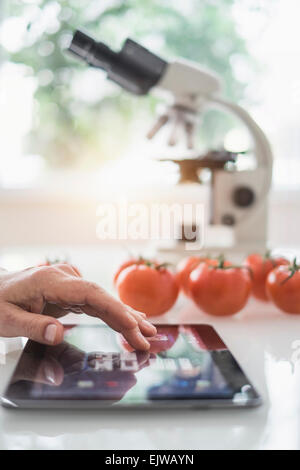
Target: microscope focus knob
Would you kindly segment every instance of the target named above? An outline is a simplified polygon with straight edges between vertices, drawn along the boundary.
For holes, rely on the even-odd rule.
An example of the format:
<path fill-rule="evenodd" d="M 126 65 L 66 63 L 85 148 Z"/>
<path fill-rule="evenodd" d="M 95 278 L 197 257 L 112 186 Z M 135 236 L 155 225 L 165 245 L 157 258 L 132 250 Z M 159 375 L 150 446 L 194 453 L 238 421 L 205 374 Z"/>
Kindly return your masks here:
<path fill-rule="evenodd" d="M 234 190 L 233 195 L 233 201 L 236 206 L 241 207 L 248 207 L 252 205 L 255 199 L 255 195 L 254 191 L 250 188 L 246 186 L 239 186 Z"/>

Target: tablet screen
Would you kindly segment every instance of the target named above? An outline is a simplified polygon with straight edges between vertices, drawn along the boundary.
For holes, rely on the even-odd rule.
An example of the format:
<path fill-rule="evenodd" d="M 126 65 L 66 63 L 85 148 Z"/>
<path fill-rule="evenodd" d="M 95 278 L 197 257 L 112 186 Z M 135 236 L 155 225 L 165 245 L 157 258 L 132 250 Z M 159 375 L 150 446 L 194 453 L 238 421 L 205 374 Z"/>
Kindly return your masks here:
<path fill-rule="evenodd" d="M 246 404 L 258 396 L 234 358 L 213 328 L 208 325 L 157 325 L 158 334 L 149 340 L 151 345 L 150 352 L 134 351 L 122 336 L 104 325 L 100 324 L 96 326 L 90 325 L 65 326 L 64 343 L 52 347 L 40 345 L 31 341 L 26 346 L 6 393 L 6 397 L 15 402 L 19 400 L 54 403 L 61 400 L 67 403 L 73 400 L 79 400 L 83 402 L 94 401 L 111 406 L 121 406 L 144 405 L 159 402 L 181 402 L 202 400 Z"/>

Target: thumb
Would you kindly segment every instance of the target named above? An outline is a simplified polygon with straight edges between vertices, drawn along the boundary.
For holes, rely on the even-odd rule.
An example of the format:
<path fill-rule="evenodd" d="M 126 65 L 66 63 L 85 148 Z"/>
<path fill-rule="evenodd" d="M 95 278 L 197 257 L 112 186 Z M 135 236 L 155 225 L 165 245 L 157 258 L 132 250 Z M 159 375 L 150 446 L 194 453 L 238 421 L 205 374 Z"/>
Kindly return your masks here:
<path fill-rule="evenodd" d="M 3 330 L 5 337 L 12 337 L 23 336 L 43 344 L 53 345 L 61 343 L 63 341 L 64 331 L 63 325 L 57 320 L 49 316 L 31 313 L 15 305 L 6 304 L 4 310 L 1 320 L 0 331 Z"/>

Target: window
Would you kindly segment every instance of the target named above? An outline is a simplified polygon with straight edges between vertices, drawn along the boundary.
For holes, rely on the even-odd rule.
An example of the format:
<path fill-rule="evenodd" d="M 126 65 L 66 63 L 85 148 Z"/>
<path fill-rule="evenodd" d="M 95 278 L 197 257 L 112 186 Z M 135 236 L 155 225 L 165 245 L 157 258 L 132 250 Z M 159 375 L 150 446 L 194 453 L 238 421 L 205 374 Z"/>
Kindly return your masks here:
<path fill-rule="evenodd" d="M 140 155 L 144 134 L 153 116 L 157 98 L 150 96 L 140 98 L 127 94 L 105 79 L 104 74 L 75 61 L 65 51 L 74 29 L 82 27 L 117 50 L 128 35 L 165 58 L 180 56 L 199 62 L 217 72 L 224 80 L 224 96 L 238 102 L 248 110 L 266 132 L 273 146 L 275 158 L 274 185 L 278 188 L 300 188 L 300 118 L 300 31 L 298 24 L 300 5 L 297 0 L 250 0 L 242 2 L 231 0 L 187 0 L 183 2 L 155 0 L 148 2 L 141 0 L 72 0 L 68 2 L 47 0 L 11 0 L 5 3 L 0 30 L 0 41 L 4 52 L 0 73 L 0 183 L 2 188 L 33 187 L 53 180 L 65 188 L 66 174 L 90 183 L 89 175 L 84 180 L 81 174 L 90 175 L 103 164 L 133 152 L 134 147 Z M 241 135 L 232 128 L 232 121 L 211 112 L 203 121 L 198 133 L 199 146 L 216 147 L 229 141 L 239 143 Z M 123 160 L 122 169 L 127 166 Z"/>

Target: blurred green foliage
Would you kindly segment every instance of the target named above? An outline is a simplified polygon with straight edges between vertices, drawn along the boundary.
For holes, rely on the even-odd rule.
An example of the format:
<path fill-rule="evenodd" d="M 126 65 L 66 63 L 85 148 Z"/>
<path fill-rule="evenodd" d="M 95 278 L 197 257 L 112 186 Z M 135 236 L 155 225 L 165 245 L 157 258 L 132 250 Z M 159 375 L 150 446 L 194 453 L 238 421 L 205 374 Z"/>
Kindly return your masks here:
<path fill-rule="evenodd" d="M 106 158 L 111 158 L 119 154 L 126 144 L 137 123 L 145 122 L 145 132 L 147 119 L 153 114 L 157 100 L 151 96 L 138 98 L 123 92 L 116 86 L 107 84 L 98 71 L 93 71 L 71 57 L 65 51 L 74 29 L 80 28 L 116 49 L 120 48 L 125 38 L 129 36 L 163 57 L 169 59 L 179 56 L 198 62 L 212 69 L 222 77 L 224 84 L 224 95 L 233 100 L 239 100 L 243 95 L 244 85 L 235 76 L 230 58 L 237 57 L 253 68 L 253 62 L 248 53 L 245 42 L 237 31 L 232 12 L 234 0 L 186 0 L 182 1 L 166 0 L 39 0 L 33 1 L 9 0 L 7 15 L 21 17 L 25 23 L 22 46 L 8 57 L 10 61 L 27 65 L 38 81 L 35 95 L 37 116 L 30 140 L 31 149 L 45 156 L 51 165 L 94 165 Z M 230 121 L 223 118 L 217 113 L 209 112 L 205 118 L 199 133 L 199 140 L 211 146 L 217 142 L 218 136 L 228 128 Z"/>

